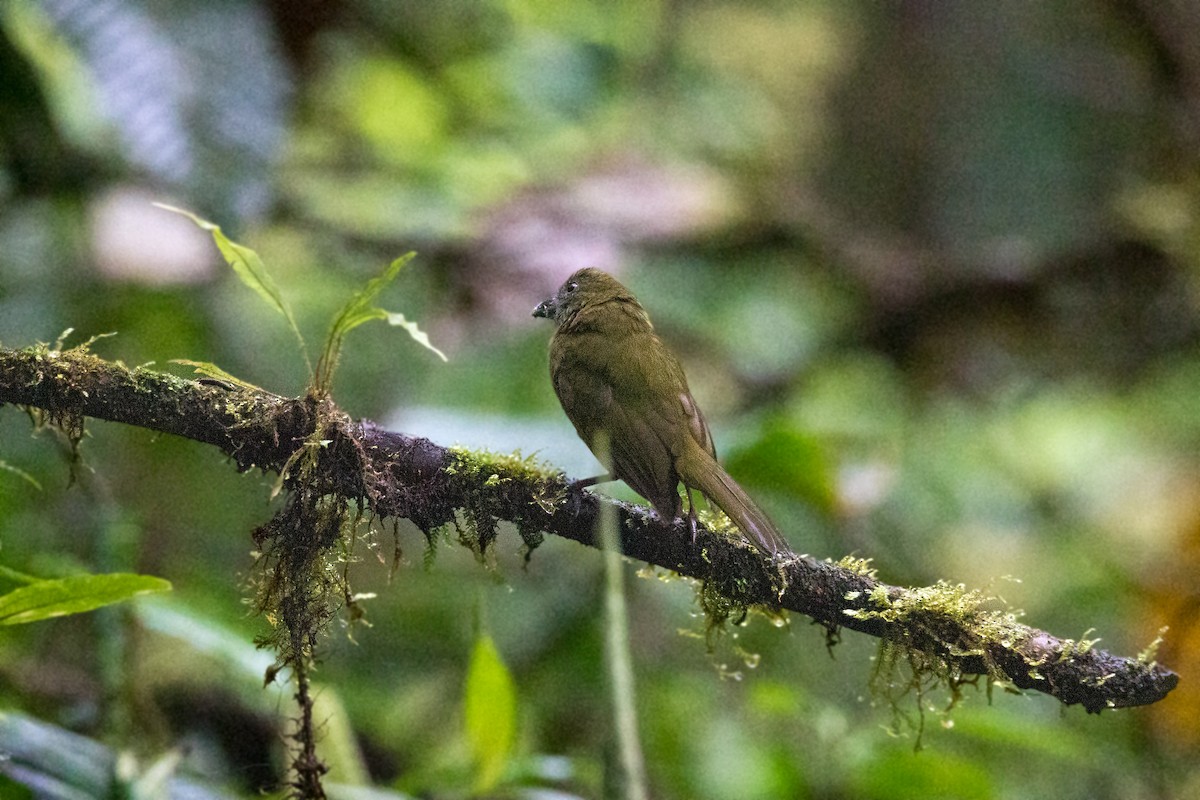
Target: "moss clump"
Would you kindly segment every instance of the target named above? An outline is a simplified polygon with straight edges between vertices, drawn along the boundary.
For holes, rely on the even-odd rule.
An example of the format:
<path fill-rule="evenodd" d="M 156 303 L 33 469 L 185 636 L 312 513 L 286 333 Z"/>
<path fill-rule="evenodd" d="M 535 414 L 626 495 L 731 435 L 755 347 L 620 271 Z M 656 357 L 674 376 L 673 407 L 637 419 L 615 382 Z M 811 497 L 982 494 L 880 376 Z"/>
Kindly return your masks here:
<path fill-rule="evenodd" d="M 1061 663 L 1088 652 L 1101 640 L 1097 638 L 1088 639 L 1087 636 L 1095 629 L 1088 629 L 1079 640 L 1069 639 L 1064 639 L 1060 640 L 1061 650 L 1058 660 Z"/>
<path fill-rule="evenodd" d="M 877 571 L 872 565 L 873 559 L 867 558 L 860 558 L 848 555 L 843 557 L 835 562 L 831 561 L 834 565 L 848 571 L 874 580 L 878 578 Z"/>
<path fill-rule="evenodd" d="M 532 456 L 523 456 L 519 451 L 509 454 L 497 453 L 486 450 L 472 450 L 457 446 L 448 449 L 454 459 L 445 469 L 448 475 L 461 478 L 456 487 L 465 499 L 463 505 L 465 526 L 459 526 L 459 537 L 483 562 L 498 532 L 497 519 L 503 517 L 512 518 L 524 543 L 526 561 L 544 539 L 537 516 L 532 511 L 531 505 L 543 513 L 552 512 L 566 497 L 567 486 L 561 472 L 544 465 Z"/>
<path fill-rule="evenodd" d="M 756 669 L 761 661 L 760 654 L 746 649 L 739 641 L 742 629 L 757 617 L 775 627 L 782 628 L 789 623 L 786 613 L 777 607 L 750 602 L 748 588 L 743 578 L 732 581 L 695 581 L 697 601 L 704 618 L 703 634 L 696 632 L 697 637 L 703 636 L 711 664 L 722 679 L 742 680 L 744 669 Z"/>
<path fill-rule="evenodd" d="M 917 732 L 917 747 L 920 747 L 926 710 L 938 710 L 928 702 L 932 691 L 944 686 L 949 694 L 949 700 L 939 713 L 947 713 L 960 701 L 962 685 L 977 685 L 979 675 L 963 676 L 962 659 L 976 656 L 983 661 L 989 681 L 1007 685 L 1006 679 L 996 667 L 990 654 L 991 647 L 1018 648 L 1028 637 L 1028 629 L 1018 622 L 1019 612 L 1008 609 L 991 609 L 984 606 L 1000 601 L 996 597 L 942 580 L 933 585 L 894 592 L 880 585 L 868 595 L 869 608 L 847 612 L 860 619 L 880 619 L 890 623 L 881 644 L 871 684 L 872 693 L 890 706 L 894 714 L 893 731 L 899 733 L 906 727 Z M 911 695 L 916 707 L 916 720 L 902 709 L 901 700 Z M 908 667 L 908 678 L 899 677 L 902 665 Z"/>
<path fill-rule="evenodd" d="M 711 646 L 712 638 L 727 629 L 730 619 L 734 620 L 733 625 L 739 625 L 744 621 L 753 605 L 749 600 L 744 581 L 723 582 L 719 587 L 713 580 L 696 581 L 695 588 L 696 601 L 705 620 L 705 632 Z"/>
<path fill-rule="evenodd" d="M 62 388 L 58 392 L 60 398 L 51 411 L 30 407 L 26 409 L 36 430 L 47 427 L 57 430 L 68 442 L 70 449 L 71 476 L 74 481 L 80 461 L 79 445 L 85 435 L 84 416 L 81 403 L 89 394 L 83 387 L 86 378 L 101 366 L 108 366 L 106 362 L 91 353 L 90 348 L 97 340 L 116 334 L 97 335 L 70 349 L 65 349 L 65 341 L 74 330 L 68 327 L 52 345 L 40 342 L 25 350 L 39 366 L 35 376 L 38 384 L 49 376 Z M 128 371 L 124 366 L 119 364 L 120 369 Z"/>
<path fill-rule="evenodd" d="M 1168 626 L 1163 626 L 1159 630 L 1154 640 L 1144 649 L 1137 654 L 1137 661 L 1152 669 L 1157 665 L 1157 656 L 1159 648 L 1163 644 L 1165 635 L 1168 630 Z"/>
<path fill-rule="evenodd" d="M 744 541 L 745 537 L 729 517 L 716 507 L 697 508 L 697 517 L 700 523 L 710 530 L 736 541 Z"/>

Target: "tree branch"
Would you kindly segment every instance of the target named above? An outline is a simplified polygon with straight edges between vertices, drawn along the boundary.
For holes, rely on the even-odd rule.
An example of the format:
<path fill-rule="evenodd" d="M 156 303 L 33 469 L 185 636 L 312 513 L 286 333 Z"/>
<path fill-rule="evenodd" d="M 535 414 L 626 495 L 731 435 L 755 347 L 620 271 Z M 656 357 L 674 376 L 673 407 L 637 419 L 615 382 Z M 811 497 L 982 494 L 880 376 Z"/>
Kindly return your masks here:
<path fill-rule="evenodd" d="M 982 596 L 945 584 L 916 590 L 882 584 L 862 562 L 832 563 L 807 557 L 770 562 L 738 538 L 702 528 L 694 545 L 686 523 L 665 526 L 645 508 L 585 494 L 568 498 L 564 476 L 543 474 L 512 458 L 491 459 L 449 449 L 424 439 L 382 429 L 369 421 L 353 422 L 329 403 L 285 398 L 247 386 L 211 380 L 194 381 L 102 360 L 82 348 L 60 351 L 41 346 L 20 350 L 0 349 L 0 402 L 33 408 L 69 431 L 81 431 L 84 416 L 175 434 L 218 447 L 236 461 L 238 469 L 282 470 L 320 426 L 324 442 L 318 463 L 322 491 L 366 501 L 377 515 L 408 518 L 426 531 L 454 521 L 460 508 L 480 527 L 480 547 L 486 547 L 495 519 L 513 521 L 529 545 L 536 545 L 542 530 L 597 548 L 595 530 L 601 503 L 615 504 L 619 513 L 621 546 L 625 555 L 704 581 L 704 597 L 723 600 L 726 613 L 757 605 L 803 613 L 832 631 L 842 627 L 874 636 L 922 655 L 922 664 L 936 664 L 939 675 L 955 683 L 975 674 L 1052 695 L 1065 704 L 1082 704 L 1089 712 L 1158 702 L 1179 683 L 1177 674 L 1159 665 L 1121 657 L 1016 622 L 1003 612 L 985 609 Z"/>

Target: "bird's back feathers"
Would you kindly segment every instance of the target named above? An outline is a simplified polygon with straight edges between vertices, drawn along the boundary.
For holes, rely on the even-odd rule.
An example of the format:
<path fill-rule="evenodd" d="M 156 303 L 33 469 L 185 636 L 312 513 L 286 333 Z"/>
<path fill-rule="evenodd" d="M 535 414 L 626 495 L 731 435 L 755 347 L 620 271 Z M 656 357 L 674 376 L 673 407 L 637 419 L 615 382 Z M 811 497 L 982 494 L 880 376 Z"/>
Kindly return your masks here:
<path fill-rule="evenodd" d="M 666 522 L 679 517 L 682 507 L 678 484 L 696 488 L 718 506 L 758 548 L 771 555 L 792 552 L 777 528 L 717 462 L 710 430 L 688 387 L 681 364 L 654 332 L 645 310 L 627 289 L 603 272 L 588 269 L 574 273 L 554 297 L 537 308 L 536 316 L 552 316 L 558 326 L 550 346 L 550 371 L 555 391 L 566 413 L 583 440 L 614 474 L 651 502 Z"/>

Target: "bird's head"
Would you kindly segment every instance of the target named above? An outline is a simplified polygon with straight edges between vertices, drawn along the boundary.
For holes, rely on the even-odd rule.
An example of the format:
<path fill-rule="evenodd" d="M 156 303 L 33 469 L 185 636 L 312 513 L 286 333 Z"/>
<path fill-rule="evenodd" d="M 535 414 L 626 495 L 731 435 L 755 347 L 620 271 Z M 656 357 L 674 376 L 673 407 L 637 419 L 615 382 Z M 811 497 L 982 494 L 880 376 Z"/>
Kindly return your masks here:
<path fill-rule="evenodd" d="M 572 319 L 579 311 L 587 306 L 615 300 L 627 300 L 636 304 L 636 300 L 626 287 L 611 276 L 601 270 L 594 268 L 584 268 L 575 272 L 563 283 L 552 297 L 539 304 L 533 311 L 533 316 L 552 319 L 560 326 Z"/>

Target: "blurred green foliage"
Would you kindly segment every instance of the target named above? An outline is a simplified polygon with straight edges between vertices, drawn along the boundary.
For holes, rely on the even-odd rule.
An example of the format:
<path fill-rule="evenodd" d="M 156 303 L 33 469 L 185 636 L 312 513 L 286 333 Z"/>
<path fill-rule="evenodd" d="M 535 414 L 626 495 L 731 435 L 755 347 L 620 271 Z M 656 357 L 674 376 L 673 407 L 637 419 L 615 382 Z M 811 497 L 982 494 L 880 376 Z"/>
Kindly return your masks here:
<path fill-rule="evenodd" d="M 386 326 L 365 326 L 344 347 L 333 395 L 347 412 L 442 442 L 531 453 L 580 477 L 597 469 L 558 408 L 545 371 L 547 329 L 528 314 L 571 269 L 589 264 L 620 272 L 681 358 L 727 463 L 805 553 L 866 556 L 890 583 L 966 582 L 1025 610 L 1027 623 L 1133 656 L 1170 624 L 1158 659 L 1182 674 L 1181 688 L 1155 707 L 1088 716 L 1043 697 L 969 691 L 954 712 L 928 711 L 921 752 L 886 731 L 893 713 L 868 693 L 876 643 L 850 635 L 827 656 L 823 633 L 797 617 L 783 630 L 755 617 L 707 644 L 690 585 L 668 578 L 633 581 L 629 599 L 639 712 L 653 796 L 686 798 L 857 797 L 1185 798 L 1200 793 L 1197 586 L 1200 563 L 1200 237 L 1198 12 L 1186 4 L 789 2 L 246 0 L 11 0 L 0 8 L 0 340 L 7 346 L 115 331 L 95 351 L 130 364 L 204 361 L 279 394 L 301 393 L 309 377 L 289 329 L 223 268 L 211 240 L 151 201 L 190 208 L 262 255 L 307 341 L 317 342 L 341 303 L 401 253 L 419 254 L 378 301 L 416 320 L 451 360 L 446 365 Z M 203 796 L 248 796 L 279 781 L 290 706 L 287 688 L 261 686 L 270 657 L 249 644 L 270 622 L 246 616 L 253 529 L 270 517 L 271 475 L 242 474 L 206 447 L 104 423 L 89 423 L 74 486 L 67 447 L 15 408 L 0 408 L 0 463 L 0 514 L 0 561 L 26 573 L 137 572 L 170 580 L 172 597 L 4 630 L 0 652 L 0 751 L 43 740 L 23 762 L 90 795 L 172 774 Z M 601 556 L 567 541 L 547 541 L 525 566 L 519 535 L 503 530 L 491 569 L 446 540 L 431 559 L 411 525 L 383 521 L 352 568 L 371 626 L 336 627 L 321 656 L 329 755 L 343 797 L 465 796 L 493 779 L 495 797 L 600 796 L 613 745 L 601 656 Z M 475 603 L 485 604 L 491 641 L 514 686 L 514 736 L 502 774 L 480 778 L 484 718 L 462 695 L 478 646 Z M 21 776 L 9 771 L 0 793 L 21 797 Z"/>
<path fill-rule="evenodd" d="M 0 567 L 0 576 L 9 579 L 17 578 L 24 585 L 0 595 L 0 625 L 26 624 L 65 615 L 82 613 L 127 600 L 145 593 L 169 591 L 169 582 L 150 576 L 124 574 L 80 575 L 54 580 L 40 580 Z"/>

